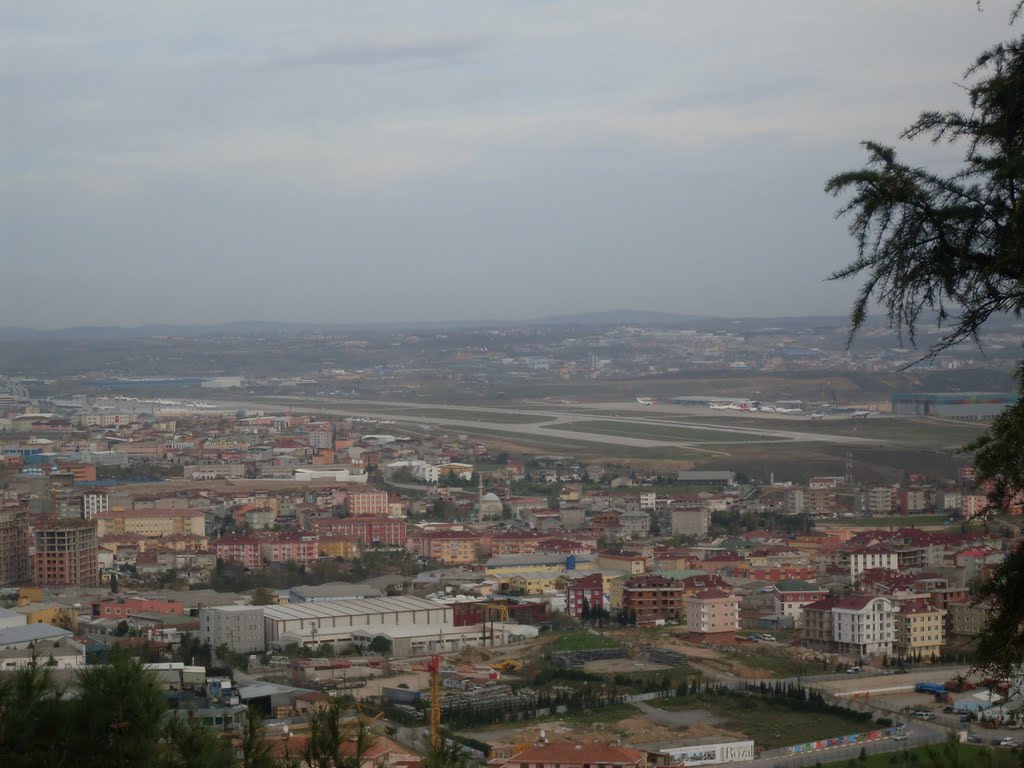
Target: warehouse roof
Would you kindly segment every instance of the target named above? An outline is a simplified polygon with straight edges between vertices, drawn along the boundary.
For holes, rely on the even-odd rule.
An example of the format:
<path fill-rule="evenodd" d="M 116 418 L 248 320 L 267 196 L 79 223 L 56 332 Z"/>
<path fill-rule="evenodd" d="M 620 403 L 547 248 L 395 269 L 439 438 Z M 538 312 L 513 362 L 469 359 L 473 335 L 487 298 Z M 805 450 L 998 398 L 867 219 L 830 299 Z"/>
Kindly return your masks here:
<path fill-rule="evenodd" d="M 33 642 L 41 640 L 55 640 L 73 637 L 72 633 L 64 629 L 41 623 L 37 623 L 0 629 L 0 647 L 27 642 Z"/>
<path fill-rule="evenodd" d="M 406 611 L 435 610 L 446 608 L 436 602 L 416 597 L 388 597 L 386 598 L 352 599 L 347 600 L 315 602 L 297 604 L 264 606 L 265 618 L 281 621 L 326 618 L 343 616 L 366 615 Z"/>

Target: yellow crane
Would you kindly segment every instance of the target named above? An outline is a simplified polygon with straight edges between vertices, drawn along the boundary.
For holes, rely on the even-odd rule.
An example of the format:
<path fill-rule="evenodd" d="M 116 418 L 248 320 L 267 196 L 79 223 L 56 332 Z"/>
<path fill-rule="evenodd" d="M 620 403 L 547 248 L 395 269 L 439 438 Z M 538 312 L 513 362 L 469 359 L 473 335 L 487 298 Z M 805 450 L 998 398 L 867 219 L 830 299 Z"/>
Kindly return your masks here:
<path fill-rule="evenodd" d="M 433 655 L 427 667 L 430 674 L 431 692 L 430 717 L 430 742 L 431 748 L 436 754 L 441 748 L 441 658 L 437 655 Z"/>

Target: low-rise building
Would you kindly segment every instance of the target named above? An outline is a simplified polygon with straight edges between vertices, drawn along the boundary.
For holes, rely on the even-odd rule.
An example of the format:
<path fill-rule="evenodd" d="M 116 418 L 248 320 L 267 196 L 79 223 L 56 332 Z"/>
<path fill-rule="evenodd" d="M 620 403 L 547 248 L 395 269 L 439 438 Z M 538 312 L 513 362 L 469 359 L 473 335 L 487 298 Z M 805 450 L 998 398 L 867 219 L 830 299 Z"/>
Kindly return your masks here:
<path fill-rule="evenodd" d="M 311 603 L 296 605 L 263 606 L 266 641 L 268 645 L 283 646 L 294 643 L 313 647 L 325 642 L 347 644 L 353 642 L 353 631 L 362 629 L 381 633 L 391 628 L 414 627 L 424 635 L 438 636 L 454 626 L 451 607 L 417 597 L 394 597 L 390 598 L 359 599 Z"/>

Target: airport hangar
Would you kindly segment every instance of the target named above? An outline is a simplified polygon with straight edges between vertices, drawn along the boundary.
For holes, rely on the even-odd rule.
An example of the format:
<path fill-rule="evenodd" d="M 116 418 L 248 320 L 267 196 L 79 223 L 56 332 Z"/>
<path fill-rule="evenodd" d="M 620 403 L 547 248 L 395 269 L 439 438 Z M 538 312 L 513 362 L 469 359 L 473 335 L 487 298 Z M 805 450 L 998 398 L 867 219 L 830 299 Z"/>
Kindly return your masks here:
<path fill-rule="evenodd" d="M 920 393 L 896 394 L 892 396 L 892 413 L 896 415 L 917 416 L 931 416 L 957 420 L 981 420 L 993 418 L 1006 408 L 1017 402 L 1017 395 L 1010 393 L 982 393 L 959 392 L 955 393 Z"/>

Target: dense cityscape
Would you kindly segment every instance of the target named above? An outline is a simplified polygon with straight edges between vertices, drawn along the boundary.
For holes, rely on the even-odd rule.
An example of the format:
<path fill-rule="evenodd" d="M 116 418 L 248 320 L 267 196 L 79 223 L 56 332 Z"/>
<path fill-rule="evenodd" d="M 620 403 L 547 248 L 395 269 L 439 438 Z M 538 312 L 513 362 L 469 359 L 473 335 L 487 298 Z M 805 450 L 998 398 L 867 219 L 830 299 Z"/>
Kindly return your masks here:
<path fill-rule="evenodd" d="M 492 331 L 510 346 L 499 350 L 444 345 L 414 365 L 398 356 L 386 369 L 318 364 L 286 377 L 236 375 L 222 366 L 179 378 L 126 366 L 115 372 L 83 369 L 4 379 L 0 424 L 4 477 L 0 572 L 7 607 L 0 613 L 3 669 L 23 670 L 39 664 L 63 678 L 126 651 L 152 673 L 171 713 L 188 714 L 238 744 L 251 712 L 278 756 L 309 747 L 309 716 L 331 701 L 379 715 L 365 765 L 415 765 L 442 738 L 464 759 L 503 767 L 543 764 L 683 765 L 894 749 L 940 742 L 946 726 L 972 741 L 1012 741 L 1020 720 L 995 684 L 970 679 L 973 642 L 989 611 L 977 591 L 1019 537 L 1020 502 L 990 515 L 989 491 L 959 447 L 1016 397 L 1010 393 L 955 391 L 950 375 L 1002 380 L 989 360 L 917 374 L 946 393 L 900 392 L 881 354 L 835 356 L 818 330 L 814 354 L 793 354 L 795 331 L 739 367 L 729 351 L 738 339 L 657 326 L 584 327 L 549 324 L 525 359 L 523 330 Z M 317 331 L 320 347 L 361 350 L 375 343 Z M 267 367 L 281 366 L 274 337 L 249 337 Z M 867 358 L 877 367 L 853 392 L 837 392 Z M 677 366 L 679 349 L 692 347 L 719 365 Z M 902 465 L 887 473 L 870 456 L 900 450 Z M 452 402 L 430 403 L 440 380 L 458 386 Z M 741 714 L 738 694 L 766 712 L 755 724 Z M 812 702 L 823 717 L 782 728 Z M 126 347 L 165 346 L 165 338 L 120 341 Z M 227 346 L 206 330 L 195 346 Z M 736 377 L 733 391 L 719 386 L 713 376 Z M 580 344 L 576 362 L 558 355 Z"/>

